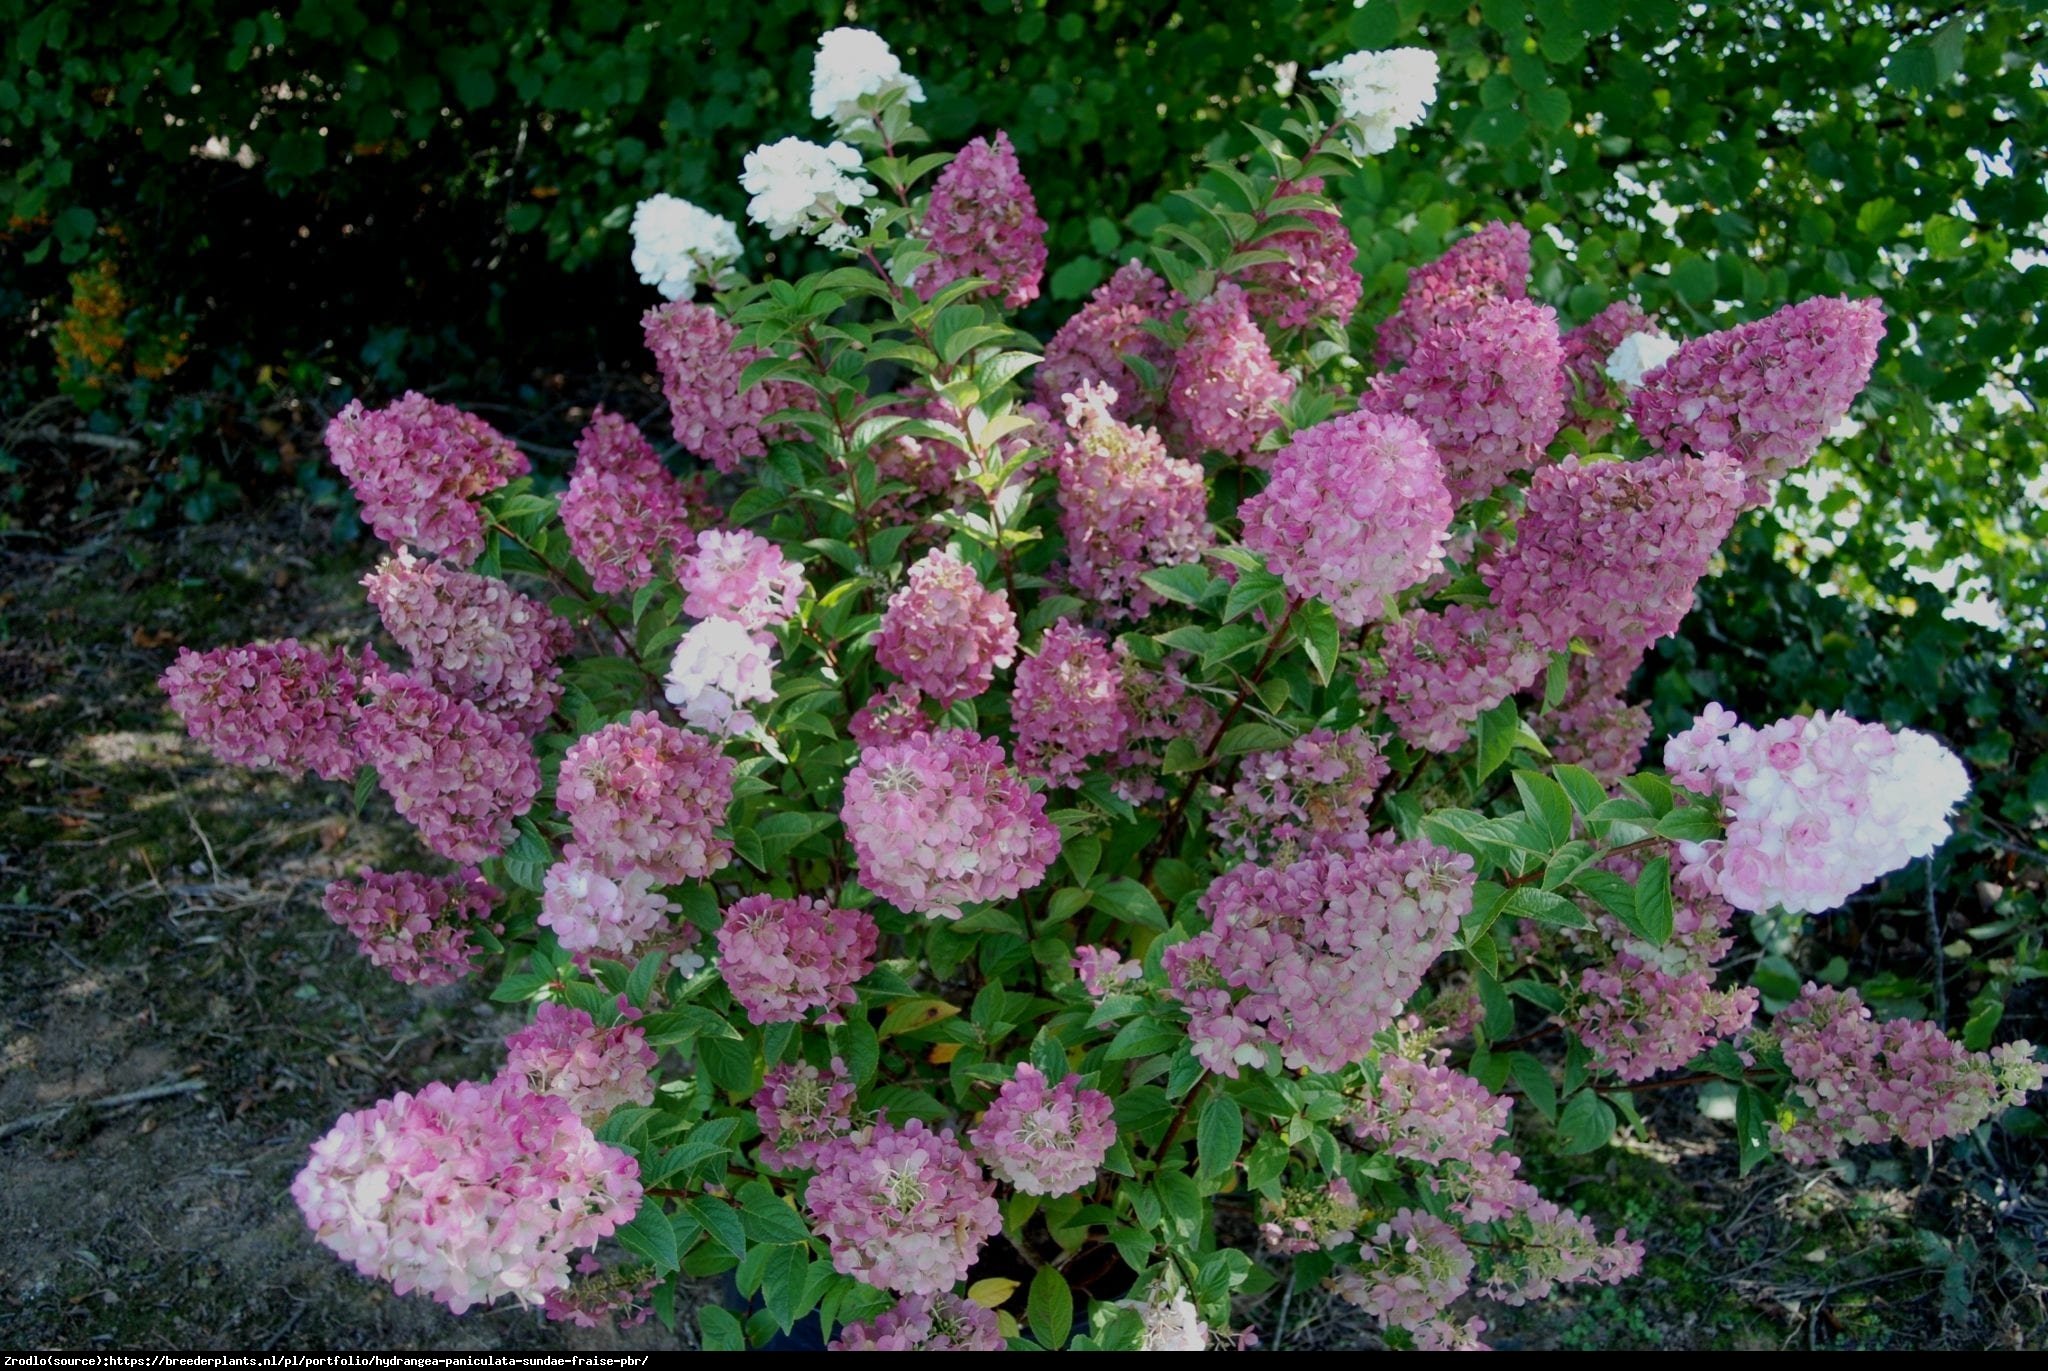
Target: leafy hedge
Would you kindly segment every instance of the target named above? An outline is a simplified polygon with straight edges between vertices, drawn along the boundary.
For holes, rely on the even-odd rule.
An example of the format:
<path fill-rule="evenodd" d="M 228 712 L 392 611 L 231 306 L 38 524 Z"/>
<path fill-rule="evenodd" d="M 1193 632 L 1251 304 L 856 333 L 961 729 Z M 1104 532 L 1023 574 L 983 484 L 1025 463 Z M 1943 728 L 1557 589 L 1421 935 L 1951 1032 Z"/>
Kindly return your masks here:
<path fill-rule="evenodd" d="M 1707 5 L 1580 0 L 1370 0 L 1358 8 L 1261 0 L 1211 7 L 1142 0 L 978 0 L 978 4 L 872 3 L 861 12 L 929 82 L 921 117 L 943 142 L 1000 126 L 1012 134 L 1052 227 L 1053 300 L 1076 299 L 1175 210 L 1151 200 L 1209 154 L 1241 146 L 1240 118 L 1266 117 L 1288 80 L 1349 47 L 1422 42 L 1455 71 L 1428 138 L 1335 187 L 1375 269 L 1361 317 L 1377 317 L 1398 297 L 1402 268 L 1465 221 L 1509 213 L 1544 226 L 1538 284 L 1576 318 L 1629 290 L 1698 332 L 1771 301 L 1825 292 L 1881 293 L 1896 321 L 1869 406 L 1882 419 L 1839 449 L 1831 509 L 1862 509 L 1865 529 L 1924 523 L 1919 565 L 1980 560 L 1991 593 L 2022 621 L 2039 616 L 2048 516 L 2038 498 L 2045 428 L 2027 400 L 2048 373 L 2040 84 L 2048 41 L 2038 0 L 1959 6 L 1838 0 L 1733 0 Z M 51 334 L 79 265 L 116 255 L 137 299 L 135 328 L 157 337 L 189 328 L 196 354 L 230 358 L 230 376 L 188 366 L 183 384 L 250 387 L 258 365 L 319 356 L 347 383 L 383 390 L 411 377 L 463 372 L 485 333 L 527 339 L 504 373 L 473 375 L 486 390 L 535 367 L 632 364 L 633 340 L 590 304 L 610 291 L 561 276 L 558 263 L 625 290 L 624 227 L 633 200 L 664 189 L 739 218 L 738 159 L 768 131 L 807 126 L 808 48 L 789 39 L 839 19 L 832 2 L 478 4 L 390 8 L 341 0 L 263 6 L 204 0 L 94 10 L 5 0 L 0 15 L 14 61 L 0 79 L 0 212 L 18 249 L 0 269 L 0 308 L 28 317 L 6 360 L 36 369 L 16 386 L 48 391 Z M 1894 554 L 1850 529 L 1845 579 L 1872 585 Z"/>

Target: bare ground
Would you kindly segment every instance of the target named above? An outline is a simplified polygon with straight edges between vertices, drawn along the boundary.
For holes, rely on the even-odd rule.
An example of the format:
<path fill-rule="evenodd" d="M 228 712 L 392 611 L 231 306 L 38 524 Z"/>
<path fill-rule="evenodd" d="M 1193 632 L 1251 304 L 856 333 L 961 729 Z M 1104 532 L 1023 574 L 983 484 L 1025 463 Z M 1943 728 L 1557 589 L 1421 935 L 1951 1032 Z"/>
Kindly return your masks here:
<path fill-rule="evenodd" d="M 369 551 L 331 545 L 319 517 L 287 505 L 259 516 L 152 540 L 106 536 L 66 545 L 0 536 L 0 1012 L 0 1344 L 13 1348 L 523 1349 L 691 1346 L 693 1329 L 574 1330 L 507 1308 L 461 1317 L 358 1276 L 312 1243 L 286 1193 L 309 1144 L 340 1113 L 432 1079 L 489 1073 L 510 1020 L 469 986 L 414 992 L 368 967 L 318 909 L 319 889 L 335 875 L 415 855 L 379 800 L 357 821 L 344 787 L 293 783 L 217 766 L 184 739 L 152 684 L 176 649 L 294 633 L 316 639 L 359 640 L 369 622 L 355 585 Z M 1481 1306 L 1498 1346 L 1523 1348 L 2040 1347 L 2048 1289 L 2048 1179 L 2038 1146 L 1995 1135 L 1926 1156 L 1868 1153 L 1839 1169 L 1799 1172 L 1771 1164 L 1739 1180 L 1731 1138 L 1682 1089 L 1656 1097 L 1647 1137 L 1589 1159 L 1530 1160 L 1545 1188 L 1650 1241 L 1645 1276 L 1619 1290 L 1578 1291 L 1524 1311 Z M 1338 1350 L 1378 1345 L 1367 1322 L 1327 1294 L 1282 1286 L 1241 1310 L 1271 1347 Z M 154 1087 L 156 1097 L 109 1109 L 91 1103 Z"/>

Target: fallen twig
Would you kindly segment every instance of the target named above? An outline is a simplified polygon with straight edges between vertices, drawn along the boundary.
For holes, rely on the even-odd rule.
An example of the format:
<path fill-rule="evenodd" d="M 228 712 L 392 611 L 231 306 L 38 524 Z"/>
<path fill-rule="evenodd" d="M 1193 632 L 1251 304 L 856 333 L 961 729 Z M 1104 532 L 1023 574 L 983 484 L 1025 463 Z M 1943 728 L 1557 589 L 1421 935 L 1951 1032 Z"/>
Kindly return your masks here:
<path fill-rule="evenodd" d="M 202 1078 L 186 1078 L 92 1100 L 74 1101 L 61 1107 L 0 1124 L 0 1139 L 5 1139 L 18 1133 L 33 1130 L 58 1121 L 75 1108 L 86 1108 L 104 1112 L 109 1112 L 161 1099 L 198 1092 L 206 1088 L 207 1082 Z"/>

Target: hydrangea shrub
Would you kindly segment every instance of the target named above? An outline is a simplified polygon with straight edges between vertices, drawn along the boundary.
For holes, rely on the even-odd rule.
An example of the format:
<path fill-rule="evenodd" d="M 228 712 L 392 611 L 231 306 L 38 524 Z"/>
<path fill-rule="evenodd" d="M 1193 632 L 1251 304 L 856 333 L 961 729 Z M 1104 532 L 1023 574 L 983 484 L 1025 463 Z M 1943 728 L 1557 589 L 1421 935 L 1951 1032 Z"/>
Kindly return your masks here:
<path fill-rule="evenodd" d="M 1590 1153 L 1638 1122 L 1633 1091 L 1694 1076 L 1734 1088 L 1741 1165 L 1968 1132 L 2043 1083 L 2027 1043 L 1969 1052 L 1931 1023 L 1877 1021 L 1852 990 L 1811 984 L 1774 1017 L 1724 970 L 1738 912 L 1820 913 L 1938 846 L 1969 778 L 1937 739 L 1825 714 L 1750 725 L 1713 706 L 1647 770 L 1630 672 L 1682 618 L 1729 530 L 1850 411 L 1885 324 L 1875 301 L 1805 301 L 1760 324 L 1686 340 L 1628 301 L 1569 331 L 1530 293 L 1527 231 L 1489 224 L 1423 265 L 1368 356 L 1352 346 L 1358 275 L 1323 186 L 1410 135 L 1433 99 L 1438 65 L 1427 52 L 1362 53 L 1314 73 L 1322 88 L 1245 163 L 1213 166 L 1148 265 L 1126 265 L 1042 347 L 1004 316 L 1040 293 L 1044 227 L 1009 138 L 921 152 L 920 83 L 875 34 L 841 28 L 821 41 L 812 109 L 834 141 L 787 138 L 744 159 L 755 229 L 820 242 L 840 264 L 796 281 L 736 278 L 737 226 L 665 198 L 641 207 L 634 267 L 668 299 L 643 319 L 681 449 L 726 475 L 716 506 L 619 415 L 594 414 L 565 494 L 536 490 L 516 449 L 480 421 L 415 395 L 336 418 L 329 445 L 392 553 L 365 582 L 393 649 L 284 643 L 181 654 L 163 684 L 191 732 L 227 760 L 379 786 L 444 866 L 337 881 L 325 907 L 394 978 L 431 986 L 499 965 L 494 1000 L 532 1009 L 493 1081 L 426 1084 L 339 1121 L 292 1190 L 317 1239 L 366 1273 L 463 1309 L 509 1299 L 573 1321 L 675 1315 L 676 1276 L 730 1274 L 748 1309 L 697 1311 L 704 1346 L 756 1345 L 815 1311 L 837 1349 L 1198 1349 L 1254 1343 L 1236 1312 L 1286 1265 L 1370 1313 L 1395 1347 L 1482 1347 L 1487 1309 L 1632 1276 L 1642 1253 L 1522 1177 L 1528 1148 Z"/>

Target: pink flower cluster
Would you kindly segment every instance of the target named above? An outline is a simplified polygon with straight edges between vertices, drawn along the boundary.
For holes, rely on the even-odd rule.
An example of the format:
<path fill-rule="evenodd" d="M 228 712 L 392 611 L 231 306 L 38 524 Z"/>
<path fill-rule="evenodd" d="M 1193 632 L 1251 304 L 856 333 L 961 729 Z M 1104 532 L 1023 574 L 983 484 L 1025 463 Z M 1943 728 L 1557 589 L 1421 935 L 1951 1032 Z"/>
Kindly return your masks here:
<path fill-rule="evenodd" d="M 686 488 L 668 471 L 638 428 L 623 416 L 598 408 L 576 444 L 576 466 L 558 508 L 562 524 L 577 562 L 590 574 L 592 588 L 603 595 L 637 589 L 651 583 L 660 564 L 678 565 L 694 543 L 693 520 Z"/>
<path fill-rule="evenodd" d="M 482 419 L 409 391 L 386 407 L 372 412 L 354 400 L 330 421 L 325 434 L 330 458 L 346 478 L 359 503 L 364 520 L 380 538 L 394 546 L 409 545 L 460 563 L 472 562 L 484 549 L 483 519 L 474 501 L 530 470 L 526 456 Z"/>
<path fill-rule="evenodd" d="M 1311 856 L 1279 869 L 1244 863 L 1217 878 L 1200 899 L 1210 930 L 1165 950 L 1164 961 L 1174 997 L 1188 1008 L 1195 1057 L 1210 1068 L 1235 1079 L 1241 1066 L 1264 1066 L 1275 1049 L 1288 1068 L 1334 1072 L 1371 1051 L 1373 1035 L 1392 1023 L 1471 907 L 1472 859 L 1419 841 L 1403 843 L 1384 833 L 1351 852 Z"/>
<path fill-rule="evenodd" d="M 595 1245 L 633 1217 L 643 1197 L 633 1156 L 597 1141 L 564 1100 L 527 1093 L 516 1082 L 501 1078 L 491 1083 L 428 1084 L 416 1094 L 403 1093 L 343 1117 L 313 1147 L 310 1161 L 294 1181 L 291 1194 L 318 1240 L 366 1275 L 390 1281 L 400 1295 L 419 1289 L 458 1313 L 508 1294 L 531 1306 L 569 1285 L 569 1253 Z"/>
<path fill-rule="evenodd" d="M 1100 387 L 1104 418 L 1132 424 L 1152 421 L 1155 398 L 1123 359 L 1127 355 L 1138 358 L 1163 379 L 1170 362 L 1164 342 L 1144 326 L 1163 323 L 1179 305 L 1163 278 L 1134 260 L 1121 267 L 1049 340 L 1035 378 L 1037 401 L 1055 414 L 1065 411 L 1069 394 L 1078 394 L 1087 386 Z"/>
<path fill-rule="evenodd" d="M 990 686 L 995 670 L 1013 663 L 1018 640 L 1016 617 L 1004 593 L 983 587 L 973 567 L 949 547 L 929 552 L 909 569 L 905 585 L 890 598 L 875 639 L 876 662 L 942 705 L 977 696 Z"/>
<path fill-rule="evenodd" d="M 1037 885 L 1059 852 L 1059 830 L 1045 817 L 1045 803 L 1005 761 L 1001 742 L 963 731 L 947 731 L 864 748 L 845 782 L 841 817 L 854 848 L 861 881 L 866 888 L 908 912 L 958 919 L 962 904 L 1011 898 Z"/>
<path fill-rule="evenodd" d="M 728 619 L 710 617 L 691 626 L 676 647 L 665 679 L 664 696 L 688 725 L 714 735 L 733 736 L 752 730 L 757 722 L 747 706 L 773 699 L 774 639 L 764 632 L 750 633 L 743 625 Z"/>
<path fill-rule="evenodd" d="M 853 1132 L 853 1107 L 857 1090 L 841 1059 L 834 1057 L 826 1071 L 804 1062 L 779 1064 L 768 1069 L 753 1102 L 762 1138 L 758 1154 L 761 1164 L 772 1171 L 811 1167 L 825 1147 Z"/>
<path fill-rule="evenodd" d="M 224 761 L 241 766 L 276 769 L 294 775 L 310 771 L 325 780 L 340 780 L 352 775 L 359 761 L 350 737 L 355 707 L 358 669 L 350 653 L 342 649 L 323 650 L 289 639 L 275 644 L 223 647 L 201 653 L 183 647 L 158 682 L 191 737 Z"/>
<path fill-rule="evenodd" d="M 444 692 L 461 697 L 530 735 L 545 721 L 563 694 L 557 658 L 571 650 L 574 629 L 542 603 L 519 593 L 500 579 L 456 570 L 444 562 L 418 559 L 402 548 L 395 556 L 386 558 L 362 582 L 387 631 L 410 654 L 416 672 Z"/>
<path fill-rule="evenodd" d="M 686 595 L 682 612 L 697 619 L 724 618 L 754 632 L 785 623 L 794 616 L 805 584 L 801 566 L 785 557 L 775 544 L 750 531 L 709 530 L 698 537 L 694 551 L 680 563 L 678 578 Z"/>
<path fill-rule="evenodd" d="M 1718 452 L 1701 459 L 1675 457 L 1582 465 L 1576 457 L 1534 473 L 1513 548 L 1481 567 L 1496 612 L 1540 649 L 1562 652 L 1576 635 L 1585 639 L 1599 657 L 1619 658 L 1635 654 L 1676 629 L 1692 607 L 1695 588 L 1744 507 L 1744 478 L 1739 464 Z"/>
<path fill-rule="evenodd" d="M 1128 425 L 1115 418 L 1118 391 L 1084 383 L 1066 402 L 1066 443 L 1059 452 L 1056 466 L 1069 576 L 1076 590 L 1106 618 L 1140 618 L 1161 601 L 1140 579 L 1146 571 L 1196 561 L 1211 543 L 1205 476 L 1199 464 L 1170 457 L 1157 432 Z"/>
<path fill-rule="evenodd" d="M 1362 695 L 1377 699 L 1407 742 L 1431 751 L 1454 751 L 1465 742 L 1469 728 L 1480 716 L 1537 679 L 1545 667 L 1545 654 L 1520 634 L 1472 607 L 1456 603 L 1440 611 L 1415 610 L 1387 624 L 1382 634 L 1379 670 L 1368 667 L 1357 682 Z"/>
<path fill-rule="evenodd" d="M 537 922 L 553 931 L 564 950 L 584 960 L 593 952 L 626 961 L 671 926 L 670 919 L 679 907 L 655 888 L 655 877 L 641 870 L 624 870 L 614 878 L 587 861 L 572 842 L 560 861 L 549 867 L 543 878 L 542 907 Z M 685 924 L 682 929 L 693 939 L 696 930 Z"/>
<path fill-rule="evenodd" d="M 365 675 L 365 696 L 354 737 L 360 756 L 375 769 L 381 785 L 430 850 L 454 862 L 474 862 L 501 852 L 513 839 L 515 819 L 529 811 L 540 790 L 539 770 L 529 740 L 515 728 L 466 700 L 444 694 L 426 680 L 376 667 Z"/>
<path fill-rule="evenodd" d="M 949 1132 L 934 1132 L 915 1118 L 899 1130 L 883 1119 L 871 1128 L 826 1145 L 817 1160 L 818 1172 L 808 1185 L 805 1202 L 816 1233 L 827 1241 L 835 1270 L 865 1283 L 902 1294 L 935 1294 L 947 1291 L 967 1274 L 983 1242 L 1002 1228 L 993 1185 Z"/>
<path fill-rule="evenodd" d="M 1342 326 L 1348 323 L 1362 296 L 1362 281 L 1354 265 L 1357 251 L 1346 224 L 1331 208 L 1300 207 L 1284 212 L 1303 221 L 1302 226 L 1275 231 L 1257 242 L 1258 249 L 1286 252 L 1287 261 L 1257 263 L 1236 274 L 1246 291 L 1251 312 L 1259 321 L 1283 329 L 1303 328 L 1323 320 Z M 1311 177 L 1291 182 L 1283 181 L 1274 187 L 1275 200 L 1303 196 L 1325 197 L 1322 178 Z"/>
<path fill-rule="evenodd" d="M 1296 382 L 1275 362 L 1264 334 L 1252 317 L 1245 291 L 1234 282 L 1222 281 L 1210 295 L 1187 310 L 1187 336 L 1174 356 L 1166 398 L 1168 435 L 1176 449 L 1191 456 L 1211 449 L 1239 459 L 1252 458 L 1259 441 L 1280 425 L 1276 407 L 1292 399 Z"/>
<path fill-rule="evenodd" d="M 1635 771 L 1652 728 L 1647 710 L 1620 698 L 1631 671 L 1615 672 L 1621 680 L 1605 690 L 1581 688 L 1607 685 L 1598 678 L 1609 673 L 1586 670 L 1581 664 L 1590 659 L 1575 656 L 1569 669 L 1567 694 L 1560 706 L 1539 722 L 1556 761 L 1583 766 L 1608 786 Z"/>
<path fill-rule="evenodd" d="M 1760 484 L 1806 464 L 1867 384 L 1885 328 L 1881 302 L 1818 296 L 1784 308 L 1762 320 L 1690 340 L 1630 396 L 1630 412 L 1645 440 L 1669 453 L 1727 451 L 1740 457 L 1751 478 Z"/>
<path fill-rule="evenodd" d="M 928 265 L 917 289 L 927 301 L 953 281 L 976 275 L 993 283 L 991 290 L 1007 308 L 1019 308 L 1037 297 L 1047 258 L 1045 221 L 1039 217 L 1034 196 L 1022 173 L 1008 133 L 998 130 L 993 142 L 979 137 L 966 144 L 935 181 L 919 232 L 940 261 Z"/>
<path fill-rule="evenodd" d="M 2048 1080 L 2048 1066 L 2033 1059 L 2033 1046 L 2021 1040 L 1988 1052 L 1970 1052 L 1944 1034 L 1938 1024 L 1913 1020 L 1876 1021 L 1854 989 L 1839 990 L 1808 983 L 1797 1000 L 1778 1015 L 1773 1028 L 1793 1083 L 1786 1099 L 1797 1111 L 1791 1126 L 1773 1122 L 1772 1142 L 1794 1162 L 1810 1163 L 1835 1157 L 1847 1146 L 1899 1139 L 1916 1148 L 1968 1132 L 2006 1108 L 2016 1107 Z"/>
<path fill-rule="evenodd" d="M 1753 728 L 1717 704 L 1710 704 L 1689 729 L 1668 741 L 1663 758 L 1674 783 L 1719 799 L 1728 816 L 1725 839 L 1679 845 L 1682 865 L 1736 908 L 1754 912 L 1818 913 L 1838 908 L 1863 886 L 1933 851 L 1949 834 L 1949 814 L 1967 795 L 1970 784 L 1959 760 L 1934 738 L 1910 729 L 1897 732 L 1823 711 Z"/>
<path fill-rule="evenodd" d="M 487 884 L 474 867 L 466 867 L 455 875 L 438 877 L 412 872 L 381 873 L 367 870 L 353 880 L 336 880 L 324 888 L 322 905 L 329 918 L 352 935 L 372 964 L 388 972 L 396 982 L 432 987 L 454 983 L 469 974 L 482 950 L 471 937 L 477 928 L 499 929 L 491 911 L 500 893 Z"/>
<path fill-rule="evenodd" d="M 872 917 L 861 911 L 833 907 L 824 900 L 807 897 L 783 898 L 757 893 L 729 905 L 717 934 L 721 974 L 729 991 L 755 1024 L 800 1021 L 810 1009 L 824 1010 L 820 1023 L 841 1023 L 840 1008 L 856 1003 L 855 984 L 871 970 L 879 933 Z"/>
<path fill-rule="evenodd" d="M 607 1267 L 592 1253 L 585 1253 L 574 1266 L 577 1277 L 567 1289 L 547 1293 L 542 1304 L 547 1321 L 569 1323 L 582 1328 L 616 1327 L 629 1329 L 645 1322 L 653 1313 L 652 1298 L 661 1281 L 652 1266 L 632 1262 Z"/>
<path fill-rule="evenodd" d="M 870 1321 L 848 1324 L 828 1347 L 829 1351 L 988 1352 L 1007 1350 L 1007 1343 L 1000 1333 L 996 1313 L 961 1296 L 945 1291 L 908 1296 Z"/>
<path fill-rule="evenodd" d="M 1022 1193 L 1040 1195 L 1069 1195 L 1093 1181 L 1117 1135 L 1110 1098 L 1098 1090 L 1080 1088 L 1080 1076 L 1071 1073 L 1056 1087 L 1029 1062 L 1020 1063 L 969 1135 L 976 1153 L 995 1176 Z"/>
<path fill-rule="evenodd" d="M 1372 1314 L 1385 1328 L 1400 1328 L 1417 1334 L 1434 1324 L 1449 1305 L 1468 1290 L 1475 1263 L 1471 1250 L 1454 1226 L 1428 1213 L 1403 1207 L 1360 1245 L 1360 1266 L 1341 1268 L 1330 1278 L 1333 1289 L 1343 1299 Z"/>
<path fill-rule="evenodd" d="M 723 824 L 732 800 L 734 764 L 709 737 L 670 726 L 650 712 L 641 711 L 578 739 L 563 756 L 556 805 L 569 818 L 579 853 L 594 869 L 615 877 L 640 869 L 662 884 L 702 878 L 728 864 L 731 842 L 714 831 Z"/>
<path fill-rule="evenodd" d="M 1319 728 L 1294 740 L 1288 747 L 1247 755 L 1228 795 L 1211 811 L 1209 825 L 1226 853 L 1252 861 L 1272 862 L 1287 854 L 1311 853 L 1349 845 L 1350 840 L 1365 838 L 1368 804 L 1390 769 L 1376 738 L 1357 727 L 1338 733 Z"/>
<path fill-rule="evenodd" d="M 1563 423 L 1564 402 L 1559 383 L 1564 358 L 1554 309 L 1517 298 L 1485 304 L 1463 324 L 1440 326 L 1422 336 L 1401 372 L 1376 376 L 1361 403 L 1386 414 L 1405 414 L 1420 424 L 1440 457 L 1451 494 L 1460 502 L 1484 497 L 1516 472 L 1534 467 Z"/>
<path fill-rule="evenodd" d="M 1089 945 L 1079 945 L 1074 950 L 1071 965 L 1086 992 L 1098 999 L 1114 992 L 1118 986 L 1141 977 L 1144 971 L 1142 964 L 1124 961 L 1122 954 L 1112 949 Z"/>
<path fill-rule="evenodd" d="M 1048 629 L 1037 653 L 1024 659 L 1016 671 L 1012 708 L 1018 767 L 1024 774 L 1069 787 L 1086 778 L 1090 758 L 1116 753 L 1124 744 L 1134 723 L 1124 696 L 1122 669 L 1112 649 L 1099 635 L 1063 618 Z"/>
<path fill-rule="evenodd" d="M 533 1094 L 557 1097 L 567 1102 L 577 1115 L 596 1127 L 618 1106 L 652 1104 L 655 1088 L 650 1074 L 657 1062 L 657 1054 L 647 1046 L 644 1030 L 626 1021 L 600 1029 L 589 1012 L 559 1004 L 543 1003 L 538 1008 L 533 1023 L 506 1038 L 508 1058 L 502 1074 Z"/>
<path fill-rule="evenodd" d="M 1261 1241 L 1270 1249 L 1290 1255 L 1333 1249 L 1354 1240 L 1363 1211 L 1351 1185 L 1341 1174 L 1319 1189 L 1288 1188 L 1278 1200 L 1261 1199 Z"/>
<path fill-rule="evenodd" d="M 910 737 L 931 731 L 933 725 L 926 712 L 923 696 L 913 687 L 898 681 L 876 692 L 849 720 L 848 735 L 863 748 L 902 741 Z"/>
<path fill-rule="evenodd" d="M 1602 914 L 1597 921 L 1598 934 L 1608 945 L 1607 961 L 1582 971 L 1571 1024 L 1599 1066 L 1630 1083 L 1681 1067 L 1716 1042 L 1747 1029 L 1760 1000 L 1756 990 L 1745 985 L 1724 991 L 1714 989 L 1714 966 L 1733 944 L 1727 932 L 1730 907 L 1693 877 L 1673 883 L 1673 934 L 1662 948 L 1638 942 L 1616 919 Z"/>
<path fill-rule="evenodd" d="M 1497 301 L 1526 299 L 1531 268 L 1530 235 L 1522 225 L 1496 220 L 1451 246 L 1435 261 L 1412 270 L 1400 307 L 1379 329 L 1379 358 L 1382 369 L 1408 361 L 1422 337 L 1438 327 L 1461 327 L 1469 323 L 1483 306 Z"/>
<path fill-rule="evenodd" d="M 1606 307 L 1589 321 L 1564 333 L 1562 344 L 1565 383 L 1569 387 L 1574 380 L 1582 410 L 1613 411 L 1626 407 L 1628 396 L 1607 371 L 1608 361 L 1625 338 L 1638 333 L 1663 334 L 1657 320 L 1632 300 L 1620 300 Z M 1587 418 L 1581 425 L 1588 441 L 1596 443 L 1613 431 L 1614 421 L 1610 418 Z"/>
<path fill-rule="evenodd" d="M 1444 546 L 1454 510 L 1441 463 L 1422 429 L 1408 418 L 1361 411 L 1297 431 L 1271 462 L 1271 483 L 1241 504 L 1244 546 L 1261 555 L 1294 595 L 1327 601 L 1340 624 L 1355 628 L 1383 618 L 1391 596 L 1436 574 L 1443 566 Z"/>
<path fill-rule="evenodd" d="M 1114 760 L 1110 783 L 1114 792 L 1134 806 L 1162 796 L 1161 764 L 1164 747 L 1179 737 L 1199 743 L 1215 734 L 1220 719 L 1213 705 L 1189 685 L 1176 652 L 1154 666 L 1139 659 L 1122 639 L 1115 645 L 1124 673 L 1125 698 L 1133 720 L 1129 744 Z"/>
<path fill-rule="evenodd" d="M 1391 1054 L 1381 1056 L 1377 1081 L 1366 1093 L 1348 1123 L 1361 1141 L 1378 1144 L 1389 1154 L 1434 1168 L 1450 1163 L 1474 1164 L 1507 1130 L 1512 1100 L 1489 1091 L 1475 1079 L 1446 1065 L 1441 1050 L 1429 1053 L 1427 1061 Z"/>
<path fill-rule="evenodd" d="M 771 380 L 742 391 L 741 382 L 745 367 L 769 354 L 759 348 L 737 346 L 737 330 L 709 306 L 680 299 L 650 310 L 641 318 L 645 340 L 653 354 L 670 411 L 675 439 L 687 450 L 712 463 L 721 472 L 735 471 L 743 461 L 763 456 L 776 430 L 767 417 L 782 409 L 812 406 L 811 392 L 792 382 Z"/>
<path fill-rule="evenodd" d="M 1575 1212 L 1534 1196 L 1533 1190 L 1526 1204 L 1508 1223 L 1499 1246 L 1494 1250 L 1488 1278 L 1481 1292 L 1487 1298 L 1515 1307 L 1548 1297 L 1560 1284 L 1588 1281 L 1614 1285 L 1635 1275 L 1640 1269 L 1645 1247 L 1628 1241 L 1626 1229 L 1618 1230 L 1612 1243 L 1602 1243 L 1592 1223 Z"/>

